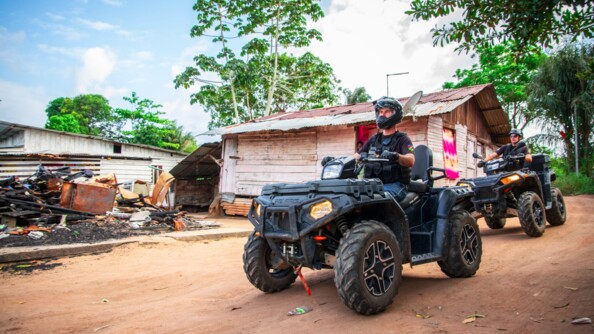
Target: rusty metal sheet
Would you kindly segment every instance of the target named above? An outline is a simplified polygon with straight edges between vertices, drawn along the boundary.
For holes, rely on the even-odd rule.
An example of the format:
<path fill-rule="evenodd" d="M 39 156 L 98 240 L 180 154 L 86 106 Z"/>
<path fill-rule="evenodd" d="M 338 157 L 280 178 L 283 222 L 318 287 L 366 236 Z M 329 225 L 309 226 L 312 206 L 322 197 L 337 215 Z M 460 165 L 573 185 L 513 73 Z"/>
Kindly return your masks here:
<path fill-rule="evenodd" d="M 48 191 L 60 191 L 62 187 L 63 183 L 63 181 L 61 178 L 57 177 L 55 178 L 49 178 L 48 181 Z"/>
<path fill-rule="evenodd" d="M 62 193 L 60 202 L 60 206 L 71 209 L 101 215 L 113 209 L 114 202 L 116 193 L 116 189 L 108 185 L 95 183 L 91 184 L 77 183 L 65 183 Z"/>

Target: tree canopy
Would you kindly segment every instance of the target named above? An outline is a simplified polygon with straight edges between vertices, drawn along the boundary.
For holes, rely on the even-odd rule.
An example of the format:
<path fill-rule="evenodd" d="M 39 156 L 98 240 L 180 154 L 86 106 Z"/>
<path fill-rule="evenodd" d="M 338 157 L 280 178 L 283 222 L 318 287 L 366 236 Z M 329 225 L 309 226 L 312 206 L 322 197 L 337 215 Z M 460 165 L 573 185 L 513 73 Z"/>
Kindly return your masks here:
<path fill-rule="evenodd" d="M 84 94 L 71 98 L 60 97 L 51 101 L 45 111 L 48 117 L 45 128 L 91 135 L 100 136 L 109 131 L 110 125 L 111 108 L 107 99 L 101 95 L 93 94 Z"/>
<path fill-rule="evenodd" d="M 112 108 L 106 98 L 100 95 L 92 94 L 80 95 L 74 98 L 60 97 L 50 101 L 46 109 L 48 117 L 45 127 L 54 130 L 105 137 L 119 142 L 149 145 L 168 149 L 192 152 L 197 146 L 193 137 L 190 133 L 184 132 L 183 127 L 178 125 L 173 121 L 161 118 L 164 113 L 159 110 L 162 106 L 148 99 L 141 99 L 133 92 L 130 97 L 123 98 L 132 105 L 132 109 Z"/>
<path fill-rule="evenodd" d="M 346 103 L 349 104 L 354 104 L 358 103 L 367 102 L 371 100 L 371 96 L 367 93 L 365 87 L 357 87 L 352 91 L 348 89 L 344 89 L 343 92 L 346 98 Z"/>
<path fill-rule="evenodd" d="M 572 167 L 575 165 L 575 145 L 577 144 L 579 149 L 577 158 L 580 163 L 580 170 L 587 175 L 591 175 L 594 162 L 594 140 L 593 136 L 594 122 L 594 62 L 594 44 L 568 44 L 558 50 L 546 59 L 528 87 L 529 105 L 538 115 L 537 121 L 543 133 L 535 138 L 536 142 L 552 144 L 561 141 Z M 577 132 L 577 143 L 574 138 Z"/>
<path fill-rule="evenodd" d="M 188 89 L 195 85 L 199 86 L 197 92 L 191 95 L 191 104 L 200 103 L 211 116 L 209 128 L 224 126 L 249 120 L 281 110 L 310 108 L 337 101 L 335 89 L 338 82 L 330 66 L 311 53 L 295 56 L 286 52 L 289 47 L 297 48 L 310 45 L 312 39 L 321 39 L 320 33 L 314 29 L 306 29 L 307 18 L 317 21 L 323 14 L 316 0 L 267 0 L 261 1 L 197 0 L 193 8 L 197 13 L 197 24 L 191 29 L 191 36 L 196 38 L 207 37 L 215 44 L 221 47 L 215 56 L 200 54 L 194 57 L 195 66 L 188 67 L 174 79 L 175 87 Z"/>
<path fill-rule="evenodd" d="M 516 41 L 519 48 L 519 54 L 528 45 L 539 45 L 545 47 L 550 47 L 566 36 L 571 37 L 574 41 L 581 36 L 588 38 L 594 37 L 594 2 L 586 0 L 571 1 L 567 0 L 452 0 L 411 0 L 411 9 L 405 12 L 417 20 L 426 20 L 448 16 L 456 11 L 461 11 L 462 19 L 440 27 L 436 26 L 432 29 L 434 45 L 442 45 L 452 43 L 460 43 L 456 50 L 469 52 L 477 47 L 484 48 L 510 39 Z"/>
<path fill-rule="evenodd" d="M 469 69 L 457 69 L 454 77 L 458 79 L 458 83 L 447 82 L 443 84 L 444 89 L 458 88 L 481 84 L 493 83 L 498 97 L 502 104 L 504 111 L 508 114 L 512 127 L 523 129 L 534 120 L 535 114 L 527 108 L 527 99 L 526 86 L 528 85 L 546 56 L 539 47 L 535 46 L 526 47 L 522 58 L 516 58 L 518 45 L 511 40 L 497 45 L 477 48 L 479 63 L 474 65 Z"/>

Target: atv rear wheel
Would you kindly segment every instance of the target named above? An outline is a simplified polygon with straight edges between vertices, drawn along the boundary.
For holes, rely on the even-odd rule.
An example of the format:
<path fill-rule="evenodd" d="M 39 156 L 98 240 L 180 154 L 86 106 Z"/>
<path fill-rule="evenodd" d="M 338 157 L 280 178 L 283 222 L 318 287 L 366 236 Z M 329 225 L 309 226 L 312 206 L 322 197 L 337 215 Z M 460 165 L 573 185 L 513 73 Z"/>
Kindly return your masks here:
<path fill-rule="evenodd" d="M 295 280 L 297 276 L 290 265 L 285 262 L 280 262 L 273 266 L 272 262 L 275 257 L 274 253 L 264 238 L 256 236 L 253 232 L 249 237 L 245 245 L 243 254 L 244 270 L 249 281 L 256 287 L 262 291 L 268 293 L 277 292 L 288 288 Z"/>
<path fill-rule="evenodd" d="M 506 222 L 506 218 L 494 217 L 490 218 L 488 217 L 484 217 L 485 221 L 487 225 L 490 229 L 501 229 L 505 226 Z"/>
<path fill-rule="evenodd" d="M 563 225 L 566 220 L 566 208 L 563 196 L 561 192 L 558 188 L 554 188 L 551 190 L 552 204 L 552 208 L 546 211 L 546 218 L 550 225 L 554 226 Z"/>
<path fill-rule="evenodd" d="M 350 308 L 359 313 L 367 315 L 382 312 L 391 304 L 401 282 L 402 270 L 402 259 L 398 242 L 392 231 L 382 223 L 370 220 L 355 225 L 341 240 L 336 254 L 335 271 L 335 284 L 342 301 Z"/>
<path fill-rule="evenodd" d="M 545 207 L 540 197 L 535 193 L 531 191 L 528 191 L 521 194 L 518 203 L 518 208 L 519 220 L 523 230 L 529 237 L 541 237 L 545 230 L 546 222 Z"/>
<path fill-rule="evenodd" d="M 479 268 L 482 256 L 482 242 L 478 225 L 475 219 L 465 211 L 456 211 L 450 214 L 449 220 L 450 228 L 445 246 L 445 255 L 443 260 L 437 262 L 443 272 L 451 278 L 469 277 L 475 274 Z"/>

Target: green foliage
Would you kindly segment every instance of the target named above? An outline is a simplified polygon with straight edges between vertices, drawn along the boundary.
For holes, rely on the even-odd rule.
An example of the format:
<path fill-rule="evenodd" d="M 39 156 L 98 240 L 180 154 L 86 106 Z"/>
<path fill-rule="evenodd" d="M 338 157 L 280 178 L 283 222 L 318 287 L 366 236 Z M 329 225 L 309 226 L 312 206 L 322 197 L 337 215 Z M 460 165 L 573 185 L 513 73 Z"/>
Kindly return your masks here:
<path fill-rule="evenodd" d="M 162 106 L 147 99 L 140 99 L 134 91 L 130 97 L 124 97 L 124 100 L 132 104 L 132 110 L 118 108 L 114 109 L 109 106 L 109 102 L 103 96 L 90 94 L 77 96 L 73 99 L 61 97 L 50 102 L 45 110 L 48 117 L 45 127 L 54 130 L 99 136 L 122 142 L 147 145 L 187 152 L 191 152 L 198 147 L 191 133 L 185 133 L 182 126 L 177 126 L 175 122 L 159 117 L 165 113 L 158 111 Z"/>
<path fill-rule="evenodd" d="M 75 114 L 69 113 L 71 114 L 59 114 L 53 115 L 48 119 L 46 123 L 45 128 L 59 131 L 63 131 L 73 133 L 81 133 L 80 125 L 77 118 Z"/>
<path fill-rule="evenodd" d="M 152 100 L 139 98 L 134 91 L 130 97 L 124 97 L 123 99 L 131 104 L 134 109 L 114 109 L 114 119 L 118 126 L 120 135 L 119 140 L 127 143 L 142 144 L 149 145 L 174 150 L 183 150 L 197 146 L 191 134 L 184 134 L 182 125 L 178 127 L 174 121 L 160 118 L 164 113 L 159 110 L 162 106 L 153 102 Z"/>
<path fill-rule="evenodd" d="M 567 175 L 558 176 L 557 180 L 553 184 L 553 186 L 558 187 L 565 196 L 577 195 L 586 194 L 594 194 L 594 179 L 583 174 L 577 175 L 575 173 L 571 173 Z"/>
<path fill-rule="evenodd" d="M 346 103 L 349 104 L 353 104 L 367 102 L 371 100 L 371 96 L 367 93 L 365 88 L 363 87 L 357 87 L 352 91 L 348 89 L 344 89 L 343 92 L 346 98 Z"/>
<path fill-rule="evenodd" d="M 111 108 L 107 99 L 100 95 L 94 94 L 82 94 L 72 99 L 60 97 L 50 102 L 45 110 L 49 120 L 46 124 L 46 128 L 98 136 L 108 136 L 110 132 L 111 122 Z M 73 126 L 73 119 L 77 119 L 78 127 Z"/>
<path fill-rule="evenodd" d="M 473 65 L 471 69 L 457 70 L 454 77 L 458 79 L 457 83 L 446 82 L 443 86 L 444 89 L 458 88 L 481 84 L 492 83 L 501 102 L 503 108 L 508 115 L 513 128 L 524 129 L 536 116 L 527 109 L 527 94 L 525 90 L 532 77 L 537 72 L 539 65 L 547 58 L 539 47 L 532 46 L 526 47 L 522 58 L 517 58 L 518 46 L 514 43 L 509 41 L 490 47 L 478 47 L 479 64 Z"/>
<path fill-rule="evenodd" d="M 545 61 L 531 82 L 527 89 L 529 96 L 529 107 L 533 109 L 537 116 L 536 122 L 542 130 L 542 133 L 533 139 L 547 145 L 561 145 L 573 169 L 575 165 L 575 135 L 577 131 L 578 151 L 578 159 L 581 173 L 591 175 L 594 162 L 594 141 L 593 137 L 594 117 L 594 72 L 594 44 L 584 44 L 580 45 L 568 44 L 558 50 Z M 577 122 L 574 118 L 575 113 L 577 117 Z"/>
<path fill-rule="evenodd" d="M 331 67 L 310 53 L 298 57 L 284 53 L 282 49 L 308 46 L 313 39 L 321 39 L 319 31 L 306 28 L 307 17 L 316 22 L 323 14 L 316 0 L 297 1 L 293 0 L 234 1 L 228 0 L 197 0 L 193 8 L 197 13 L 197 23 L 191 30 L 191 37 L 210 37 L 212 42 L 220 45 L 220 49 L 216 56 L 199 55 L 194 58 L 195 66 L 187 68 L 173 80 L 176 88 L 182 87 L 188 89 L 195 85 L 200 85 L 197 92 L 192 94 L 190 103 L 200 103 L 211 116 L 209 128 L 219 127 L 241 122 L 268 115 L 271 110 L 299 109 L 336 101 L 335 86 L 338 82 L 334 76 Z M 242 38 L 234 43 L 239 44 L 246 38 L 250 38 L 239 50 L 239 56 L 229 46 L 229 39 Z M 234 32 L 238 36 L 228 36 Z M 207 81 L 206 77 L 215 78 Z"/>
<path fill-rule="evenodd" d="M 434 45 L 443 45 L 455 42 L 461 44 L 457 47 L 458 51 L 469 51 L 479 47 L 483 48 L 507 40 L 513 40 L 518 43 L 520 55 L 526 46 L 533 45 L 540 45 L 544 47 L 549 47 L 565 36 L 571 37 L 574 41 L 581 36 L 588 38 L 594 37 L 594 5 L 591 1 L 581 0 L 577 1 L 561 0 L 485 0 L 481 1 L 469 0 L 412 0 L 411 10 L 405 12 L 417 20 L 429 20 L 433 18 L 447 17 L 456 12 L 462 14 L 462 20 L 450 22 L 448 26 L 435 27 L 431 30 L 433 34 Z"/>

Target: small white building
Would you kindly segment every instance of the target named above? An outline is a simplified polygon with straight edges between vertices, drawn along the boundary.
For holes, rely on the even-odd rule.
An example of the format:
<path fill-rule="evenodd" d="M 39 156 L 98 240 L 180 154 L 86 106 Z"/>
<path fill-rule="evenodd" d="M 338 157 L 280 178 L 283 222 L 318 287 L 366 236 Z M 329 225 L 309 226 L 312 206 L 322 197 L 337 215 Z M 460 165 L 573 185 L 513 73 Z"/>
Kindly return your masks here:
<path fill-rule="evenodd" d="M 90 169 L 96 174 L 105 174 L 114 173 L 119 183 L 141 180 L 154 184 L 161 170 L 169 171 L 186 157 L 186 153 L 145 145 L 123 143 L 100 137 L 58 131 L 7 122 L 0 120 L 0 178 L 15 176 L 25 178 L 33 175 L 40 164 L 50 170 L 66 166 L 70 166 L 73 173 L 85 169 Z"/>

